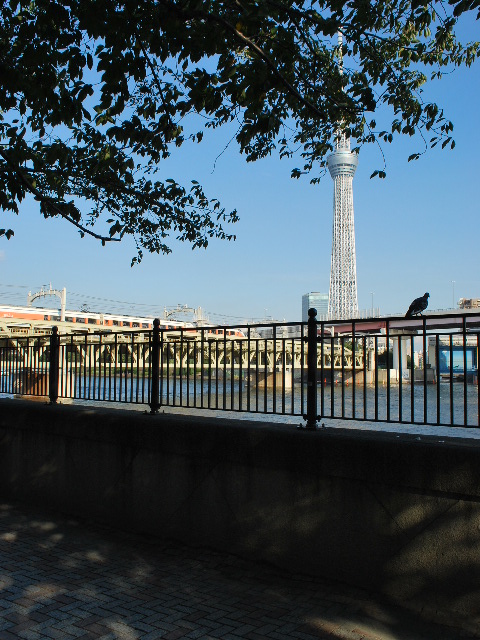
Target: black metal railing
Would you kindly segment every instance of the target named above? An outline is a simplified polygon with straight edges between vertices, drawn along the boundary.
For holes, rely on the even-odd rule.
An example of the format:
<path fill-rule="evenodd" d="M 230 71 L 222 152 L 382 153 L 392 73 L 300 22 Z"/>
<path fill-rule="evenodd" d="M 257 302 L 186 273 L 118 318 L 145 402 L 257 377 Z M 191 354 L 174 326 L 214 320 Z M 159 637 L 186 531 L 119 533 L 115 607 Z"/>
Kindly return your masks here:
<path fill-rule="evenodd" d="M 154 414 L 162 407 L 177 407 L 304 417 L 306 429 L 314 429 L 320 419 L 335 419 L 454 426 L 480 426 L 480 397 L 478 381 L 480 314 L 470 313 L 432 314 L 407 320 L 396 317 L 366 320 L 316 321 L 316 310 L 310 310 L 307 323 L 275 323 L 233 326 L 164 327 L 156 320 L 152 330 L 59 334 L 55 326 L 50 336 L 0 337 L 0 394 L 45 396 L 54 404 L 60 397 L 87 401 L 147 404 Z"/>

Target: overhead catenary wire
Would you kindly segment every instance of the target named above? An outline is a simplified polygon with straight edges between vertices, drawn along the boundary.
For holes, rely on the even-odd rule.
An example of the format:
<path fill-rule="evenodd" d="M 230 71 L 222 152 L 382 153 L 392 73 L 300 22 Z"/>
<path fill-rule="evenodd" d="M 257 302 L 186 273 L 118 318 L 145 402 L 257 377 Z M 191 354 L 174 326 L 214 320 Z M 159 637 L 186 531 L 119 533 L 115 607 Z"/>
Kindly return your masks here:
<path fill-rule="evenodd" d="M 189 305 L 169 304 L 153 305 L 149 303 L 122 300 L 67 290 L 67 306 L 71 309 L 76 307 L 87 306 L 89 311 L 99 313 L 118 313 L 129 315 L 156 317 L 163 317 L 165 309 L 170 310 Z M 29 285 L 0 283 L 0 296 L 6 304 L 25 306 L 26 302 L 26 292 L 32 291 L 38 291 L 43 288 L 48 290 L 49 284 L 44 284 Z M 233 315 L 207 310 L 203 312 L 212 324 L 256 323 L 264 321 L 265 317 L 252 317 Z"/>

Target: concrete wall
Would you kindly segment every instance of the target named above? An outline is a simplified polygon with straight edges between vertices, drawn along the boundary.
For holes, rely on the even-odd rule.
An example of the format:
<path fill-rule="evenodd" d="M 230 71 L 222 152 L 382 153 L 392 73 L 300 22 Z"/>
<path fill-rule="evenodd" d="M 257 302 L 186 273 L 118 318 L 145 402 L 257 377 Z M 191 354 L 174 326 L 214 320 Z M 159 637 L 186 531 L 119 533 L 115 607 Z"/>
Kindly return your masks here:
<path fill-rule="evenodd" d="M 284 426 L 227 420 L 145 415 L 140 412 L 43 405 L 13 400 L 0 400 L 0 499 L 32 502 L 128 529 L 171 538 L 190 544 L 209 546 L 269 562 L 296 572 L 324 576 L 375 590 L 411 606 L 449 614 L 478 615 L 480 600 L 480 448 L 476 442 L 325 429 L 313 433 Z"/>

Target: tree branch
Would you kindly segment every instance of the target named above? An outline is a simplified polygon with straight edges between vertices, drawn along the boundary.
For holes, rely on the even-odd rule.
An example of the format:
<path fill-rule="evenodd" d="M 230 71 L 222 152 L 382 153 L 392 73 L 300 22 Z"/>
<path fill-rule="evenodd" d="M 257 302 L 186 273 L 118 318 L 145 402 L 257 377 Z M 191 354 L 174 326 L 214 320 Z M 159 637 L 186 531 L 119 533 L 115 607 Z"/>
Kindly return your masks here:
<path fill-rule="evenodd" d="M 295 88 L 278 69 L 277 67 L 261 48 L 226 20 L 220 16 L 215 16 L 207 13 L 202 15 L 207 19 L 220 23 L 229 30 L 250 49 L 256 53 L 266 64 L 274 74 L 278 78 L 291 94 L 295 96 L 299 102 L 312 111 L 318 116 L 324 120 L 326 116 L 325 112 L 317 108 L 313 103 L 308 100 L 299 92 Z"/>
<path fill-rule="evenodd" d="M 85 227 L 61 210 L 61 209 L 53 199 L 48 196 L 43 195 L 31 182 L 29 178 L 23 170 L 11 160 L 5 152 L 0 147 L 0 155 L 11 169 L 19 178 L 28 191 L 34 195 L 36 200 L 41 202 L 47 205 L 53 209 L 55 213 L 75 226 L 83 233 L 87 234 L 103 243 L 108 242 L 120 242 L 121 238 L 114 238 L 100 235 Z"/>
<path fill-rule="evenodd" d="M 299 102 L 312 111 L 319 117 L 325 120 L 327 116 L 324 111 L 322 111 L 311 102 L 304 97 L 287 79 L 278 69 L 274 63 L 263 50 L 234 26 L 221 16 L 212 14 L 204 11 L 193 11 L 187 15 L 170 1 L 161 0 L 163 5 L 178 14 L 181 14 L 183 18 L 189 20 L 197 18 L 220 24 L 232 33 L 239 40 L 260 57 L 291 94 L 296 97 Z"/>

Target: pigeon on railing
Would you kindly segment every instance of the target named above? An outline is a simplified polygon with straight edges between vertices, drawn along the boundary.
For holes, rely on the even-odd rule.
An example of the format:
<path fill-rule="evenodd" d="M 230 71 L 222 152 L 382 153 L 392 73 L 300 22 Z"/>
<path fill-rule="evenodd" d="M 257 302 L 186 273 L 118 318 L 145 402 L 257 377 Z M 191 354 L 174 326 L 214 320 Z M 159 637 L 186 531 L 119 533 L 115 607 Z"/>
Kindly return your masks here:
<path fill-rule="evenodd" d="M 429 293 L 427 292 L 421 297 L 417 298 L 411 303 L 407 312 L 404 318 L 410 318 L 416 315 L 420 314 L 427 308 L 428 304 Z"/>

